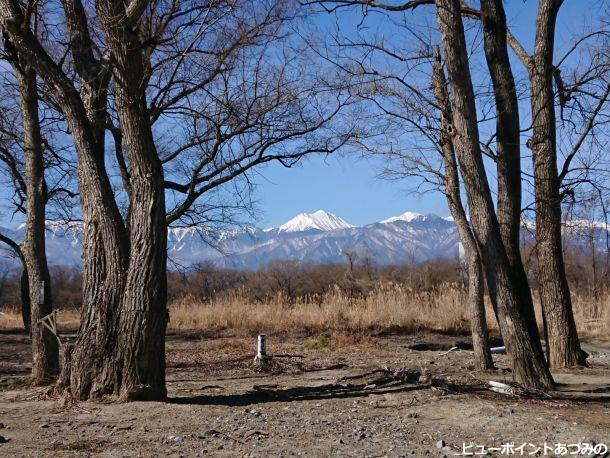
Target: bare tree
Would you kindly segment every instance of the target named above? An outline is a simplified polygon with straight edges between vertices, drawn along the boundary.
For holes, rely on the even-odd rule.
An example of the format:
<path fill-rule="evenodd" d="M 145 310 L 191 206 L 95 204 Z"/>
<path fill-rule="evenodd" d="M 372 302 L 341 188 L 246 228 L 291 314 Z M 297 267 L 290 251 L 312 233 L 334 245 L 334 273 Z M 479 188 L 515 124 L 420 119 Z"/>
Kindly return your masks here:
<path fill-rule="evenodd" d="M 563 0 L 540 0 L 536 28 L 535 51 L 531 57 L 511 34 L 511 45 L 526 67 L 530 76 L 533 137 L 527 142 L 533 153 L 533 165 L 535 185 L 537 254 L 539 258 L 541 298 L 546 325 L 548 356 L 549 364 L 554 367 L 581 365 L 586 363 L 586 354 L 581 350 L 573 314 L 569 287 L 566 276 L 562 248 L 561 223 L 561 181 L 557 165 L 555 98 L 553 86 L 553 76 L 559 74 L 553 63 L 555 28 L 556 18 Z"/>
<path fill-rule="evenodd" d="M 13 50 L 12 64 L 19 83 L 21 114 L 23 124 L 27 191 L 26 196 L 26 234 L 22 246 L 22 253 L 27 268 L 31 309 L 31 322 L 34 326 L 31 333 L 32 339 L 33 376 L 36 383 L 47 383 L 53 380 L 59 372 L 59 351 L 57 337 L 41 321 L 51 314 L 53 309 L 50 276 L 46 257 L 45 238 L 45 211 L 48 198 L 48 191 L 44 174 L 45 169 L 42 139 L 39 116 L 39 99 L 35 72 L 24 60 L 19 58 L 17 51 Z M 6 40 L 5 48 L 11 48 L 10 40 Z"/>
<path fill-rule="evenodd" d="M 480 15 L 484 33 L 484 50 L 493 86 L 496 111 L 496 127 L 495 131 L 497 175 L 497 215 L 504 244 L 516 285 L 516 293 L 520 296 L 519 301 L 523 316 L 528 322 L 532 335 L 539 340 L 532 297 L 520 250 L 520 235 L 522 200 L 521 183 L 522 179 L 520 145 L 520 120 L 516 87 L 508 53 L 506 17 L 501 0 L 482 0 Z"/>
<path fill-rule="evenodd" d="M 489 339 L 484 300 L 484 279 L 481 258 L 478 245 L 462 204 L 459 175 L 451 133 L 453 129 L 453 120 L 446 79 L 442 64 L 440 53 L 437 50 L 433 76 L 433 84 L 435 96 L 442 114 L 442 120 L 444 127 L 439 134 L 439 142 L 443 157 L 445 170 L 444 177 L 444 189 L 450 211 L 457 227 L 466 254 L 469 286 L 469 295 L 471 323 L 471 331 L 475 356 L 475 366 L 479 369 L 490 369 L 494 367 L 490 349 Z"/>
<path fill-rule="evenodd" d="M 599 125 L 600 112 L 608 96 L 608 87 L 604 75 L 604 63 L 595 54 L 585 69 L 576 76 L 571 84 L 567 85 L 558 68 L 579 45 L 591 37 L 604 34 L 604 31 L 594 31 L 578 40 L 555 67 L 552 63 L 554 18 L 562 1 L 541 3 L 538 24 L 538 43 L 546 42 L 547 65 L 536 65 L 536 55 L 529 57 L 507 28 L 505 16 L 501 1 L 481 1 L 481 11 L 476 10 L 464 3 L 459 4 L 460 14 L 478 19 L 483 24 L 485 53 L 494 88 L 497 130 L 489 141 L 481 144 L 484 153 L 496 161 L 498 180 L 498 222 L 516 286 L 515 293 L 520 297 L 518 304 L 534 339 L 538 340 L 538 331 L 535 321 L 530 290 L 519 252 L 519 224 L 521 208 L 521 179 L 519 144 L 519 114 L 516 91 L 507 51 L 507 40 L 528 67 L 531 78 L 534 72 L 539 76 L 538 89 L 543 78 L 547 83 L 548 111 L 554 113 L 553 79 L 556 83 L 562 122 L 570 127 L 569 137 L 574 139 L 573 146 L 566 152 L 564 165 L 559 173 L 557 169 L 557 154 L 547 159 L 546 165 L 554 167 L 557 180 L 542 176 L 541 160 L 534 150 L 534 175 L 537 209 L 543 208 L 538 199 L 545 188 L 555 187 L 557 198 L 556 215 L 561 215 L 561 199 L 574 193 L 574 187 L 585 182 L 596 189 L 601 187 L 592 173 L 599 173 L 590 162 L 574 166 L 573 161 L 584 144 L 591 144 L 595 127 Z M 360 5 L 365 16 L 370 10 L 406 11 L 422 5 L 436 3 L 432 1 L 381 2 L 366 0 L 307 1 L 308 4 L 322 4 L 326 10 L 334 12 L 345 6 Z M 549 313 L 555 313 L 555 318 L 548 319 L 560 325 L 548 325 L 556 328 L 549 340 L 560 339 L 577 342 L 571 309 L 562 306 L 564 312 L 543 311 L 546 319 Z M 555 282 L 554 293 L 561 294 L 562 265 L 547 257 L 548 262 L 540 261 L 545 265 L 546 277 Z M 375 49 L 402 63 L 414 58 L 389 47 L 385 42 L 375 43 Z M 532 79 L 532 94 L 536 91 L 540 102 L 536 108 L 532 102 L 535 136 L 544 122 L 540 90 L 536 89 Z M 561 231 L 558 217 L 553 241 L 546 244 L 547 251 L 553 247 L 555 257 L 561 254 Z M 564 112 L 570 109 L 582 117 L 582 128 L 578 131 L 573 117 L 563 118 Z M 416 170 L 435 171 L 426 158 L 418 157 Z M 581 92 L 594 100 L 593 104 L 582 103 L 575 98 Z M 583 89 L 587 85 L 601 84 L 601 90 Z M 492 141 L 496 142 L 497 150 L 494 155 L 489 146 Z M 544 223 L 537 238 L 545 238 Z M 583 360 L 585 355 L 580 351 L 572 353 Z M 565 180 L 573 169 L 577 177 Z M 542 294 L 543 303 L 549 302 L 549 295 Z M 405 83 L 403 88 L 413 93 L 413 88 Z M 563 296 L 569 298 L 569 290 L 563 289 Z M 552 125 L 555 130 L 555 118 L 545 125 Z M 571 100 L 575 108 L 569 108 Z M 536 143 L 530 141 L 528 147 Z M 389 92 L 381 92 L 382 96 Z"/>
<path fill-rule="evenodd" d="M 496 217 L 480 149 L 474 93 L 468 65 L 468 57 L 461 14 L 460 4 L 458 0 L 437 0 L 437 22 L 442 36 L 446 64 L 450 83 L 453 114 L 454 142 L 470 205 L 470 217 L 475 235 L 478 240 L 486 270 L 487 284 L 492 301 L 495 305 L 501 331 L 509 353 L 512 357 L 513 373 L 516 379 L 530 387 L 552 388 L 554 383 L 545 361 L 540 342 L 531 332 L 528 321 L 523 315 L 519 303 L 520 299 L 501 236 L 499 224 Z"/>
<path fill-rule="evenodd" d="M 12 253 L 19 259 L 22 267 L 20 277 L 20 296 L 22 320 L 24 328 L 29 334 L 31 331 L 31 308 L 29 294 L 29 284 L 27 270 L 27 266 L 25 262 L 21 248 L 16 241 L 4 234 L 0 233 L 0 242 L 7 246 Z"/>
<path fill-rule="evenodd" d="M 51 202 L 64 202 L 57 197 L 63 194 L 74 196 L 65 183 L 69 171 L 61 170 L 63 163 L 51 146 L 53 142 L 43 137 L 43 124 L 40 113 L 45 116 L 40 99 L 36 73 L 19 54 L 5 33 L 3 59 L 11 64 L 16 81 L 15 85 L 7 77 L 4 82 L 19 95 L 14 120 L 9 120 L 7 116 L 3 116 L 0 128 L 0 159 L 7 168 L 13 185 L 14 193 L 13 204 L 17 213 L 24 213 L 26 217 L 25 238 L 20 244 L 3 236 L 3 240 L 12 248 L 22 262 L 21 292 L 22 312 L 24 324 L 31 334 L 33 363 L 32 370 L 35 383 L 40 384 L 52 382 L 59 372 L 59 355 L 57 338 L 43 322 L 53 312 L 51 281 L 46 256 L 45 237 L 46 206 Z M 59 171 L 59 177 L 48 186 L 46 174 L 52 174 Z M 34 16 L 37 12 L 33 10 L 29 13 Z M 15 98 L 9 97 L 9 103 Z"/>
<path fill-rule="evenodd" d="M 338 47 L 349 48 L 360 47 L 364 49 L 362 58 L 338 64 L 358 82 L 365 78 L 365 89 L 359 94 L 369 100 L 382 114 L 394 119 L 403 126 L 410 126 L 413 131 L 429 141 L 441 154 L 440 166 L 436 164 L 428 148 L 420 154 L 405 153 L 401 144 L 384 155 L 396 158 L 404 170 L 389 170 L 389 176 L 417 176 L 428 185 L 442 189 L 447 197 L 450 208 L 469 258 L 470 290 L 473 327 L 473 339 L 477 344 L 477 364 L 481 367 L 491 366 L 483 300 L 483 285 L 478 246 L 464 212 L 459 193 L 459 181 L 453 148 L 454 131 L 448 95 L 440 90 L 444 84 L 444 75 L 437 62 L 435 66 L 434 103 L 424 92 L 403 76 L 413 72 L 430 57 L 430 45 L 407 25 L 404 29 L 423 44 L 422 52 L 408 52 L 385 41 L 369 41 L 349 38 L 339 43 Z M 501 28 L 494 28 L 493 23 L 504 20 L 503 11 L 493 4 L 488 4 L 485 46 L 489 69 L 494 75 L 494 91 L 499 117 L 496 134 L 499 153 L 493 157 L 497 163 L 499 180 L 498 195 L 498 206 L 502 220 L 500 227 L 506 251 L 511 250 L 512 267 L 506 271 L 512 276 L 513 292 L 518 298 L 516 303 L 537 348 L 541 352 L 530 290 L 519 252 L 519 234 L 521 203 L 521 178 L 519 144 L 519 119 L 515 87 L 508 59 L 506 40 Z M 335 2 L 316 2 L 330 7 L 331 11 L 343 6 L 362 4 L 365 15 L 368 7 L 391 11 L 409 9 L 428 2 L 408 2 L 396 7 L 384 3 L 339 1 Z M 385 72 L 376 67 L 373 52 L 389 58 L 401 67 Z M 433 114 L 440 106 L 444 121 L 440 128 L 434 125 Z M 392 107 L 387 99 L 395 99 L 399 102 Z M 496 295 L 490 296 L 495 305 Z M 410 68 L 407 62 L 414 62 Z"/>
<path fill-rule="evenodd" d="M 265 5 L 248 1 L 214 2 L 204 5 L 188 1 L 164 2 L 99 0 L 93 11 L 87 12 L 79 0 L 62 1 L 70 40 L 70 52 L 78 77 L 78 89 L 64 67 L 33 35 L 16 0 L 2 0 L 0 19 L 16 48 L 38 72 L 58 100 L 78 152 L 80 192 L 84 218 L 84 306 L 79 336 L 73 347 L 67 349 L 62 381 L 79 400 L 113 394 L 123 399 L 162 399 L 166 396 L 164 340 L 167 320 L 166 295 L 166 248 L 167 224 L 187 216 L 198 200 L 220 186 L 246 174 L 253 167 L 276 159 L 289 167 L 307 154 L 336 151 L 354 135 L 350 130 L 344 136 L 331 129 L 316 142 L 316 131 L 324 131 L 349 98 L 339 97 L 335 104 L 307 104 L 311 91 L 300 92 L 297 83 L 262 66 L 264 52 L 254 53 L 247 62 L 257 62 L 259 71 L 252 80 L 247 72 L 239 79 L 244 53 L 247 49 L 264 50 L 282 33 L 281 25 L 291 17 L 289 2 L 278 1 Z M 160 153 L 155 136 L 155 122 L 173 117 L 192 121 L 193 135 L 179 140 L 174 151 Z M 117 161 L 128 202 L 124 219 L 104 159 L 104 135 L 107 128 L 113 133 Z M 167 165 L 179 156 L 188 167 L 186 182 L 171 178 L 179 174 Z M 185 196 L 166 216 L 165 188 Z M 240 99 L 253 87 L 253 99 Z M 291 58 L 279 52 L 280 62 Z"/>

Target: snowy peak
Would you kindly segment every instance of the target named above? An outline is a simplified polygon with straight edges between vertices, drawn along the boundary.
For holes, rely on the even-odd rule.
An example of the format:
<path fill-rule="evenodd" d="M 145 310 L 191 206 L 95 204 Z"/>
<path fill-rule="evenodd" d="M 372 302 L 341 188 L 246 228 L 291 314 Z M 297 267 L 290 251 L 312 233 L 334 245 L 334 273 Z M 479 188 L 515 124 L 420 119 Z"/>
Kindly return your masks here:
<path fill-rule="evenodd" d="M 330 231 L 340 229 L 351 228 L 353 226 L 337 215 L 321 210 L 319 210 L 313 213 L 302 213 L 285 223 L 279 227 L 279 232 L 299 232 L 311 230 Z"/>
<path fill-rule="evenodd" d="M 422 262 L 442 258 L 457 258 L 459 234 L 450 219 L 431 214 L 424 215 L 410 212 L 385 220 L 382 224 L 374 223 L 359 227 L 354 227 L 341 218 L 329 212 L 319 211 L 310 214 L 303 212 L 280 227 L 264 230 L 249 226 L 245 226 L 223 231 L 214 231 L 202 226 L 183 228 L 172 228 L 168 230 L 168 252 L 171 262 L 168 266 L 172 270 L 177 266 L 192 267 L 209 261 L 219 267 L 253 269 L 267 265 L 270 261 L 288 259 L 312 264 L 345 262 L 344 252 L 368 253 L 379 265 L 398 265 L 407 262 Z M 82 222 L 66 223 L 48 221 L 46 235 L 47 256 L 51 264 L 78 267 L 82 266 Z M 605 222 L 596 221 L 570 220 L 563 228 L 566 241 L 576 247 L 590 247 L 592 236 L 598 249 L 603 249 L 609 236 L 610 228 Z M 0 227 L 0 232 L 19 242 L 25 238 L 25 227 L 10 229 Z M 0 265 L 6 264 L 18 267 L 18 262 L 0 242 Z M 523 243 L 532 243 L 532 230 L 522 230 Z M 523 224 L 535 230 L 533 221 L 523 220 Z"/>
<path fill-rule="evenodd" d="M 381 223 L 390 223 L 394 222 L 399 221 L 411 222 L 419 218 L 424 217 L 424 215 L 417 213 L 408 211 L 398 216 L 391 217 L 385 220 L 381 221 Z"/>

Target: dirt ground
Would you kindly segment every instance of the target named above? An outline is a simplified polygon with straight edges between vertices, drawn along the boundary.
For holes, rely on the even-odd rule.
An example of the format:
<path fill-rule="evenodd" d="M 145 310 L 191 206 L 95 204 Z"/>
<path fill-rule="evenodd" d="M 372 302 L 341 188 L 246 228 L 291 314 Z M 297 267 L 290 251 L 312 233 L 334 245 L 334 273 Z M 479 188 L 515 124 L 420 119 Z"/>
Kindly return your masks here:
<path fill-rule="evenodd" d="M 490 456 L 565 456 L 557 444 L 597 444 L 599 453 L 610 441 L 610 348 L 588 345 L 590 368 L 554 373 L 560 389 L 549 397 L 510 396 L 489 391 L 487 380 L 510 381 L 505 355 L 494 355 L 499 370 L 488 373 L 476 373 L 471 366 L 472 353 L 466 349 L 447 352 L 459 338 L 440 335 L 381 336 L 359 339 L 300 336 L 270 336 L 268 346 L 274 361 L 263 369 L 252 363 L 256 339 L 181 333 L 168 336 L 167 345 L 169 402 L 97 403 L 64 404 L 47 396 L 42 388 L 15 388 L 16 382 L 29 373 L 29 350 L 26 335 L 4 330 L 0 335 L 0 379 L 5 387 L 0 393 L 0 450 L 0 456 L 27 457 L 99 456 L 104 457 L 279 456 L 445 456 L 483 454 Z M 413 350 L 410 345 L 423 342 L 433 345 L 428 351 Z M 580 456 L 593 456 L 581 448 Z"/>

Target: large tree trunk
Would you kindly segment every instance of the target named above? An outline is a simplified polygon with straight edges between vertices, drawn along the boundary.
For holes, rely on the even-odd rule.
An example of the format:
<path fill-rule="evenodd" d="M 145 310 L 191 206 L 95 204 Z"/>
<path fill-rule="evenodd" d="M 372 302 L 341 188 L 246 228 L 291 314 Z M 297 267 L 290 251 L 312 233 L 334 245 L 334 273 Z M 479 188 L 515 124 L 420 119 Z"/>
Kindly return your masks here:
<path fill-rule="evenodd" d="M 83 236 L 83 306 L 81 314 L 81 322 L 77 339 L 69 351 L 68 359 L 62 379 L 67 382 L 71 393 L 77 399 L 97 398 L 107 395 L 116 394 L 117 369 L 113 356 L 117 341 L 119 308 L 125 286 L 128 251 L 128 242 L 124 224 L 116 203 L 104 164 L 104 143 L 107 93 L 107 78 L 99 78 L 98 74 L 90 80 L 83 78 L 81 92 L 82 108 L 89 122 L 73 133 L 80 145 L 78 160 L 79 170 L 79 188 L 84 215 Z M 78 120 L 71 119 L 76 124 Z"/>
<path fill-rule="evenodd" d="M 84 301 L 79 336 L 73 346 L 65 349 L 65 361 L 62 379 L 77 399 L 85 399 L 114 393 L 116 384 L 115 366 L 109 356 L 116 345 L 116 319 L 118 306 L 122 297 L 126 275 L 128 243 L 124 226 L 105 167 L 103 136 L 105 126 L 91 124 L 102 115 L 92 113 L 92 108 L 101 106 L 94 102 L 86 104 L 82 98 L 93 94 L 103 100 L 104 108 L 106 86 L 97 84 L 103 82 L 90 74 L 99 73 L 99 66 L 83 58 L 92 55 L 93 47 L 86 31 L 86 16 L 81 13 L 74 23 L 69 17 L 67 23 L 70 28 L 72 49 L 79 74 L 87 72 L 87 77 L 82 80 L 80 93 L 65 74 L 47 54 L 29 28 L 17 3 L 9 0 L 0 0 L 0 19 L 14 46 L 45 81 L 57 99 L 71 132 L 73 141 L 78 154 L 79 189 L 84 219 L 83 229 Z M 64 3 L 66 11 L 84 12 L 81 3 L 76 0 L 76 10 L 71 10 L 71 5 Z"/>
<path fill-rule="evenodd" d="M 155 146 L 145 96 L 145 55 L 143 47 L 133 26 L 128 20 L 123 2 L 112 0 L 97 0 L 98 9 L 114 62 L 115 98 L 124 144 L 131 169 L 130 190 L 131 195 L 129 229 L 130 247 L 129 267 L 123 299 L 121 304 L 116 355 L 116 361 L 120 368 L 120 380 L 119 393 L 122 399 L 162 400 L 166 397 L 165 374 L 165 335 L 168 318 L 167 304 L 166 253 L 167 233 L 165 215 L 164 181 L 162 165 Z"/>
<path fill-rule="evenodd" d="M 61 377 L 69 382 L 71 394 L 78 399 L 96 398 L 116 393 L 116 366 L 113 359 L 113 353 L 117 340 L 118 313 L 126 278 L 128 242 L 123 222 L 110 187 L 104 164 L 104 144 L 105 120 L 96 119 L 100 111 L 105 115 L 106 105 L 106 93 L 102 85 L 101 93 L 93 91 L 91 82 L 84 82 L 81 95 L 91 128 L 90 154 L 79 154 L 79 187 L 84 216 L 83 235 L 83 303 L 78 338 L 70 350 L 70 365 L 65 368 L 69 373 Z M 90 195 L 104 196 L 102 200 L 91 199 Z"/>
<path fill-rule="evenodd" d="M 470 218 L 485 268 L 489 293 L 495 305 L 501 331 L 509 354 L 511 358 L 514 378 L 527 387 L 553 389 L 554 382 L 545 361 L 540 342 L 531 332 L 527 320 L 523 316 L 514 280 L 501 236 L 500 229 L 496 216 L 480 148 L 474 93 L 470 72 L 459 0 L 437 0 L 437 18 L 445 51 L 445 58 L 451 89 L 453 117 L 453 142 L 455 146 L 470 205 Z"/>
<path fill-rule="evenodd" d="M 470 314 L 471 318 L 471 330 L 475 360 L 475 367 L 480 370 L 490 369 L 494 367 L 490 349 L 489 338 L 484 301 L 484 289 L 482 265 L 475 239 L 467 219 L 462 203 L 458 170 L 452 138 L 447 130 L 452 124 L 452 114 L 445 75 L 439 53 L 437 53 L 433 75 L 433 87 L 435 96 L 441 111 L 443 128 L 440 133 L 440 147 L 445 168 L 445 193 L 450 211 L 453 217 L 466 253 L 467 263 Z"/>
<path fill-rule="evenodd" d="M 533 136 L 530 142 L 533 158 L 536 205 L 536 242 L 540 268 L 540 284 L 542 305 L 547 324 L 549 364 L 553 367 L 584 365 L 586 361 L 586 355 L 581 349 L 573 314 L 569 287 L 566 276 L 562 249 L 560 181 L 557 168 L 556 137 L 556 122 L 553 83 L 553 54 L 556 17 L 563 0 L 540 0 L 536 28 L 536 38 L 535 51 L 530 69 L 531 89 L 531 106 L 533 121 Z"/>
<path fill-rule="evenodd" d="M 117 344 L 119 308 L 125 286 L 128 251 L 128 242 L 125 228 L 110 186 L 104 162 L 105 144 L 107 92 L 110 76 L 93 54 L 93 44 L 89 34 L 86 15 L 81 0 L 62 0 L 71 41 L 72 51 L 81 85 L 79 109 L 86 113 L 85 122 L 73 135 L 78 135 L 82 144 L 79 154 L 79 188 L 85 217 L 83 232 L 83 307 L 81 315 L 81 323 L 77 340 L 67 353 L 64 373 L 62 379 L 74 397 L 79 399 L 96 398 L 117 393 L 118 368 L 113 355 Z M 97 199 L 90 199 L 93 195 L 101 196 Z"/>
<path fill-rule="evenodd" d="M 531 334 L 539 338 L 531 291 L 521 256 L 520 247 L 520 222 L 522 197 L 520 143 L 520 121 L 517 95 L 508 53 L 506 17 L 501 0 L 481 0 L 481 19 L 483 24 L 485 54 L 493 85 L 497 116 L 496 120 L 497 170 L 498 187 L 497 192 L 497 216 L 502 238 L 511 268 L 523 317 L 527 319 Z"/>
<path fill-rule="evenodd" d="M 20 102 L 24 133 L 24 142 L 26 159 L 27 205 L 26 233 L 22 248 L 23 255 L 27 268 L 30 304 L 31 304 L 32 372 L 35 384 L 51 383 L 59 373 L 59 348 L 57 338 L 40 320 L 53 312 L 50 277 L 46 258 L 45 237 L 45 212 L 47 197 L 47 192 L 44 174 L 44 161 L 38 111 L 38 97 L 35 72 L 26 65 L 16 66 L 20 89 Z M 43 285 L 42 297 L 39 297 L 39 287 Z"/>

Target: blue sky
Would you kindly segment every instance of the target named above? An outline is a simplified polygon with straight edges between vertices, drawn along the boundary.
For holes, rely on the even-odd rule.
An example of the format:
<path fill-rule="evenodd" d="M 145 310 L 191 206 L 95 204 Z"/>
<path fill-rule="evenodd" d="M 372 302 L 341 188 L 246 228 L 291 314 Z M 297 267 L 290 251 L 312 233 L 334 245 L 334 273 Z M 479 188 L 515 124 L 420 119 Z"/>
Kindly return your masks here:
<path fill-rule="evenodd" d="M 376 178 L 384 164 L 378 159 L 333 158 L 316 158 L 305 161 L 298 168 L 287 170 L 277 165 L 268 167 L 261 171 L 266 179 L 258 179 L 257 196 L 262 219 L 259 223 L 265 227 L 278 225 L 301 212 L 310 212 L 321 209 L 335 213 L 355 225 L 361 225 L 381 220 L 408 211 L 423 213 L 435 213 L 441 216 L 448 216 L 449 212 L 443 195 L 431 192 L 423 194 L 411 191 L 417 184 L 416 180 L 395 181 L 389 182 Z M 608 3 L 601 0 L 566 0 L 558 17 L 556 45 L 559 50 L 572 41 L 573 34 L 577 32 L 583 23 L 594 23 L 596 17 Z M 508 20 L 512 30 L 528 51 L 532 51 L 538 2 L 533 0 L 510 0 L 505 3 Z M 524 70 L 516 60 L 512 66 L 515 73 Z M 522 116 L 528 116 L 526 105 L 522 110 Z M 423 6 L 413 14 L 422 14 Z"/>
<path fill-rule="evenodd" d="M 384 219 L 408 211 L 423 213 L 435 213 L 446 217 L 449 213 L 443 196 L 437 193 L 415 193 L 412 188 L 418 183 L 414 180 L 390 181 L 379 180 L 377 176 L 383 165 L 380 159 L 368 159 L 336 156 L 332 157 L 317 157 L 306 159 L 297 167 L 286 169 L 279 165 L 269 165 L 259 170 L 255 180 L 257 184 L 255 197 L 260 218 L 254 223 L 262 227 L 277 226 L 301 212 L 311 212 L 322 209 L 338 214 L 352 224 L 361 225 Z M 566 0 L 559 16 L 557 30 L 557 47 L 560 48 L 571 41 L 572 36 L 583 22 L 591 23 L 608 4 L 608 0 Z M 510 0 L 505 3 L 511 29 L 529 51 L 532 47 L 537 1 L 531 0 Z M 5 206 L 0 202 L 0 225 L 14 226 L 19 220 L 11 220 Z M 515 62 L 514 71 L 522 71 L 521 65 Z M 419 15 L 424 14 L 423 7 L 412 14 Z M 326 19 L 320 19 L 320 27 L 324 26 Z M 0 190 L 0 197 L 7 194 L 5 190 Z M 473 64 L 473 73 L 478 71 Z M 352 11 L 355 16 L 360 11 Z"/>
<path fill-rule="evenodd" d="M 288 169 L 275 165 L 262 170 L 257 193 L 259 207 L 262 212 L 261 225 L 265 227 L 276 226 L 302 212 L 311 212 L 321 209 L 335 213 L 354 225 L 361 225 L 377 221 L 403 213 L 407 210 L 423 213 L 436 213 L 442 216 L 449 214 L 443 197 L 433 193 L 421 194 L 410 192 L 408 188 L 414 184 L 408 181 L 400 182 L 377 179 L 377 173 L 382 167 L 381 160 L 331 157 L 325 158 L 318 157 L 306 160 L 298 168 Z"/>

